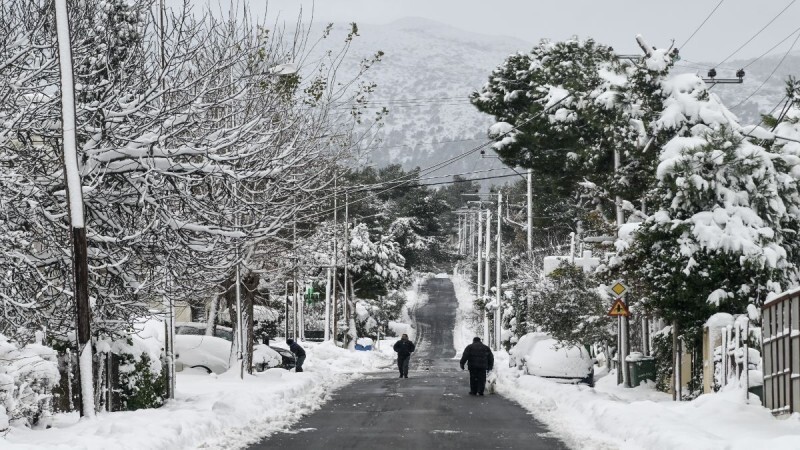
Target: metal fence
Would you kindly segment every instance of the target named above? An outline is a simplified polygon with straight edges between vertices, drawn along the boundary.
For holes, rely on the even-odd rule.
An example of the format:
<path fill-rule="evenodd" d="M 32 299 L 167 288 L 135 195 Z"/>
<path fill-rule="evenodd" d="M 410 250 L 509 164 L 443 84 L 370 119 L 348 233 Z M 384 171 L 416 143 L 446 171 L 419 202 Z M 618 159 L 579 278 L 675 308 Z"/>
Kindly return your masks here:
<path fill-rule="evenodd" d="M 762 306 L 762 348 L 764 383 L 764 405 L 774 414 L 789 414 L 800 410 L 800 289 L 785 293 Z"/>

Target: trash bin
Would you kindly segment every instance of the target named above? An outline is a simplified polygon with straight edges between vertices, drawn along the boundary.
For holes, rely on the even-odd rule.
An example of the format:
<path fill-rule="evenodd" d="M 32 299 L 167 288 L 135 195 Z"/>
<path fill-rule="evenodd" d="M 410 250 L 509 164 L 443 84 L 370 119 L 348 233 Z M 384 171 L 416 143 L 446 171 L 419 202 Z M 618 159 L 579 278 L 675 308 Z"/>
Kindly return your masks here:
<path fill-rule="evenodd" d="M 655 381 L 656 377 L 656 369 L 655 358 L 632 354 L 626 360 L 628 366 L 630 377 L 631 387 L 639 386 L 643 381 Z"/>
<path fill-rule="evenodd" d="M 763 395 L 763 385 L 758 385 L 760 386 L 751 386 L 748 391 L 749 393 L 755 395 L 753 396 L 758 396 L 760 402 L 764 398 Z M 752 397 L 749 397 L 753 400 L 756 400 Z"/>

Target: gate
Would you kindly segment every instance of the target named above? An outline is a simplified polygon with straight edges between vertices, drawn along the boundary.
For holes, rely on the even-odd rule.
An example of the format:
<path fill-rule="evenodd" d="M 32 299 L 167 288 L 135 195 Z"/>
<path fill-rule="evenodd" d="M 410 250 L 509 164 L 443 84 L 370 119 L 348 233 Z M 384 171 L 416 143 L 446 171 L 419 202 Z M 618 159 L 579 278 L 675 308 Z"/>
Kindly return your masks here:
<path fill-rule="evenodd" d="M 766 303 L 762 308 L 762 349 L 764 384 L 764 404 L 774 415 L 789 414 L 800 411 L 800 289 L 796 289 L 784 293 Z"/>

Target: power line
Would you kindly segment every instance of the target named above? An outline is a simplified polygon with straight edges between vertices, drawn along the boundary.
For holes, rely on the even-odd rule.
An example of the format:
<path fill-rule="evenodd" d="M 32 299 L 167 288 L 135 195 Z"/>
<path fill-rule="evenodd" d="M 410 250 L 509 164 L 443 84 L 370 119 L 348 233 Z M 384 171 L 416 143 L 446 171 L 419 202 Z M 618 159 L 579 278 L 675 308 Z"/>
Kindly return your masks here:
<path fill-rule="evenodd" d="M 418 146 L 432 146 L 449 143 L 471 142 L 484 140 L 482 138 L 474 138 L 470 139 L 465 139 L 449 140 L 439 141 L 425 142 L 413 144 L 393 145 L 389 146 L 385 146 L 369 147 L 361 149 L 370 153 L 374 152 L 376 150 L 388 149 L 397 148 L 408 148 L 412 149 Z"/>
<path fill-rule="evenodd" d="M 797 1 L 793 0 L 785 7 L 765 25 L 757 32 L 744 43 L 734 51 L 718 64 L 718 66 L 722 65 L 737 53 L 743 48 L 751 42 L 758 36 L 778 18 Z"/>
<path fill-rule="evenodd" d="M 746 102 L 756 94 L 768 82 L 785 60 L 788 56 L 791 51 L 795 46 L 800 38 L 800 34 L 798 34 L 790 47 L 783 56 L 773 69 L 769 76 L 749 95 L 743 100 L 736 105 L 730 109 L 734 109 L 740 106 Z"/>
<path fill-rule="evenodd" d="M 424 172 L 427 174 L 451 164 L 472 154 L 496 142 L 496 138 L 503 137 L 517 130 L 521 127 L 529 123 L 539 116 L 549 112 L 554 108 L 558 106 L 566 100 L 573 96 L 569 94 L 538 113 L 533 115 L 522 123 L 513 127 L 504 133 L 500 133 L 497 137 L 473 148 L 461 154 L 423 170 L 418 174 L 411 173 L 405 176 L 401 176 L 389 182 L 396 184 L 387 188 L 365 197 L 355 200 L 350 203 L 356 203 L 359 201 L 364 201 L 372 197 L 373 198 L 382 193 L 394 189 L 396 189 L 412 181 Z M 310 215 L 300 220 L 311 220 L 332 213 L 335 209 L 328 209 Z M 344 192 L 351 192 L 346 187 Z M 335 191 L 333 195 L 338 195 Z"/>
<path fill-rule="evenodd" d="M 691 40 L 717 10 L 722 4 L 725 0 L 720 0 L 714 8 L 707 16 L 703 21 L 686 40 L 683 44 L 677 47 L 682 50 Z"/>
<path fill-rule="evenodd" d="M 414 187 L 423 186 L 434 186 L 447 184 L 472 182 L 484 180 L 504 178 L 517 176 L 517 174 L 513 173 L 511 174 L 507 174 L 474 178 L 464 179 L 457 179 L 445 181 L 429 183 L 416 183 L 413 185 Z M 362 192 L 374 190 L 380 187 L 371 187 L 371 188 L 359 190 Z M 450 176 L 462 175 L 460 174 L 451 174 Z"/>
<path fill-rule="evenodd" d="M 800 28 L 797 28 L 779 42 L 756 58 L 743 67 L 743 69 L 748 67 L 766 55 L 771 52 L 781 44 L 787 40 L 793 35 L 799 31 L 800 31 Z"/>

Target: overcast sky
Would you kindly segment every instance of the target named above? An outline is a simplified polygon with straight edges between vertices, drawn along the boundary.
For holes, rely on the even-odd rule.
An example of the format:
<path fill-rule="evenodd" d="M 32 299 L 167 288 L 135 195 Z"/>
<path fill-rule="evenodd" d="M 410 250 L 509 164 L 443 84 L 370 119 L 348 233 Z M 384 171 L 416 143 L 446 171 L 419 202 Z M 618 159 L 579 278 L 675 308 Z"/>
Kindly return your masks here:
<path fill-rule="evenodd" d="M 717 0 L 391 0 L 246 0 L 257 11 L 263 11 L 268 5 L 270 18 L 278 13 L 287 20 L 295 17 L 301 5 L 308 12 L 314 4 L 316 22 L 350 22 L 382 24 L 406 17 L 423 17 L 464 29 L 488 34 L 512 36 L 533 43 L 542 38 L 563 39 L 575 34 L 584 37 L 589 36 L 612 46 L 621 53 L 638 52 L 633 36 L 641 32 L 653 46 L 668 47 L 672 38 L 679 45 L 683 44 L 717 4 Z M 792 1 L 788 0 L 723 0 L 721 6 L 681 52 L 686 60 L 715 62 L 724 59 L 752 36 Z M 790 7 L 760 35 L 738 53 L 733 59 L 758 56 L 786 37 L 800 25 L 800 1 Z M 788 50 L 794 40 L 794 35 L 773 51 L 779 54 Z M 206 4 L 208 0 L 195 0 L 199 4 Z M 800 50 L 800 41 L 794 49 Z"/>

